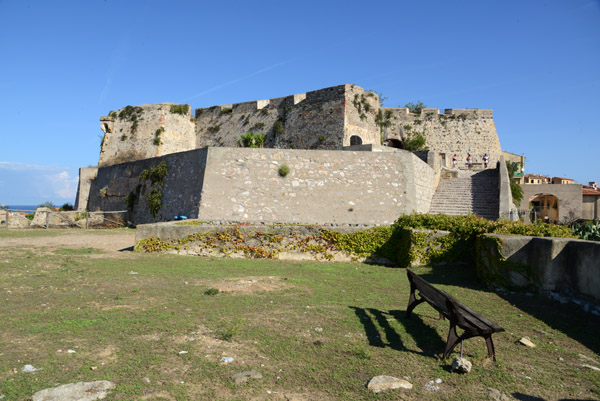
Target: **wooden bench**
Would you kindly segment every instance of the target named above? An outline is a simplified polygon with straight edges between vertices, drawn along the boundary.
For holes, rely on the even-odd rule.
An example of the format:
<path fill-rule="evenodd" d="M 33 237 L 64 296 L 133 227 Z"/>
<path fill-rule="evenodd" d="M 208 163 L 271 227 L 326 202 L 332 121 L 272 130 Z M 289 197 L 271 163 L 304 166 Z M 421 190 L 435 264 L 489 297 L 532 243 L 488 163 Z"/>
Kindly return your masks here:
<path fill-rule="evenodd" d="M 440 313 L 440 319 L 447 318 L 450 322 L 450 328 L 443 356 L 444 359 L 448 358 L 451 353 L 458 343 L 461 342 L 461 355 L 462 353 L 462 341 L 473 337 L 480 336 L 485 338 L 489 357 L 495 361 L 495 352 L 491 334 L 504 331 L 504 329 L 466 306 L 444 291 L 437 289 L 407 268 L 407 273 L 411 291 L 409 301 L 406 312 L 406 317 L 410 318 L 412 312 L 416 306 L 423 302 L 427 302 Z M 465 331 L 459 337 L 456 331 L 456 325 Z M 419 298 L 416 295 L 417 289 Z"/>

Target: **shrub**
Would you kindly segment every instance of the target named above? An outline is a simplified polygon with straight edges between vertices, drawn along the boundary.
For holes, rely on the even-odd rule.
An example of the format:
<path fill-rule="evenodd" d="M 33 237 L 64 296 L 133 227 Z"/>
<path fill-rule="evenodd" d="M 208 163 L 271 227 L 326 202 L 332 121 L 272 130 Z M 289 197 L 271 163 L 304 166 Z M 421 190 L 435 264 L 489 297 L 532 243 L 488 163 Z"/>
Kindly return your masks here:
<path fill-rule="evenodd" d="M 277 120 L 274 124 L 273 128 L 273 132 L 276 134 L 280 134 L 284 132 L 284 125 L 281 120 Z"/>
<path fill-rule="evenodd" d="M 73 205 L 69 203 L 64 203 L 59 209 L 59 211 L 73 211 L 74 209 Z"/>
<path fill-rule="evenodd" d="M 412 151 L 425 150 L 427 149 L 425 137 L 419 132 L 409 132 L 404 142 L 404 146 L 405 150 Z"/>
<path fill-rule="evenodd" d="M 137 114 L 141 114 L 143 110 L 141 107 L 137 106 L 132 106 L 128 105 L 120 111 L 119 115 L 118 113 L 118 118 L 121 119 L 137 120 Z"/>
<path fill-rule="evenodd" d="M 162 194 L 160 190 L 156 188 L 152 188 L 154 189 L 146 196 L 148 207 L 154 218 L 156 218 L 160 209 L 162 206 Z"/>
<path fill-rule="evenodd" d="M 35 215 L 34 213 L 28 213 L 30 214 L 26 214 L 25 217 L 26 218 L 31 221 L 31 219 L 32 221 Z"/>
<path fill-rule="evenodd" d="M 427 108 L 427 107 L 424 103 L 419 100 L 417 103 L 410 102 L 406 104 L 405 105 L 404 107 L 408 108 L 411 113 L 416 113 L 416 114 L 420 113 L 423 108 Z"/>
<path fill-rule="evenodd" d="M 283 165 L 279 168 L 278 173 L 281 177 L 285 177 L 289 174 L 290 170 L 288 166 L 287 165 Z"/>
<path fill-rule="evenodd" d="M 587 240 L 596 241 L 600 241 L 600 222 L 588 222 L 583 224 L 573 224 L 571 227 L 575 235 L 582 239 Z"/>
<path fill-rule="evenodd" d="M 178 105 L 171 105 L 170 110 L 171 113 L 175 114 L 186 115 L 189 113 L 190 109 L 190 105 L 186 104 L 182 104 Z"/>
<path fill-rule="evenodd" d="M 225 107 L 221 109 L 220 113 L 221 115 L 232 114 L 232 108 Z"/>
<path fill-rule="evenodd" d="M 219 293 L 219 289 L 215 288 L 209 288 L 203 293 L 206 295 L 213 296 L 218 294 Z"/>
<path fill-rule="evenodd" d="M 241 136 L 238 142 L 239 147 L 253 148 L 262 148 L 264 144 L 266 138 L 266 134 L 255 134 L 251 131 L 246 134 Z"/>
<path fill-rule="evenodd" d="M 41 203 L 36 207 L 40 208 L 45 207 L 45 208 L 56 209 L 56 206 L 52 203 L 54 202 L 48 201 L 46 201 Z"/>
<path fill-rule="evenodd" d="M 195 111 L 195 117 L 198 118 L 203 114 L 204 110 L 203 108 L 196 108 Z"/>

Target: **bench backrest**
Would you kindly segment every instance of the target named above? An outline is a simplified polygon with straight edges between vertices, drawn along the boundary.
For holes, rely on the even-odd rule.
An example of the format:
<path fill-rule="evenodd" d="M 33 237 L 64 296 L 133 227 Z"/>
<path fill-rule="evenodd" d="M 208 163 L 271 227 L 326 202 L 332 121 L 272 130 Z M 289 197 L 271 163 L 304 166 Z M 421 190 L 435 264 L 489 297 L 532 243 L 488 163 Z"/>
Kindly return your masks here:
<path fill-rule="evenodd" d="M 471 330 L 483 333 L 491 333 L 505 330 L 501 327 L 460 302 L 448 293 L 434 287 L 423 279 L 408 269 L 407 270 L 407 275 L 411 284 L 419 291 L 419 295 L 423 298 L 433 307 L 448 318 L 456 317 L 458 326 L 464 329 L 468 328 Z"/>

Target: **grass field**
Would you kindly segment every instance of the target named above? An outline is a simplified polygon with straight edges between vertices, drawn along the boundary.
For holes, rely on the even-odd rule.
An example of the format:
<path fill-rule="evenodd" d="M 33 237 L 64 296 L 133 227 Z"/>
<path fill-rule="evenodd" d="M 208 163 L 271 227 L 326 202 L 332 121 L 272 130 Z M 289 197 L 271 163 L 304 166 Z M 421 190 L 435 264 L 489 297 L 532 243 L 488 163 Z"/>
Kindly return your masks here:
<path fill-rule="evenodd" d="M 600 366 L 600 318 L 573 304 L 561 304 L 536 295 L 499 294 L 485 290 L 469 268 L 422 266 L 413 271 L 507 329 L 494 337 L 498 362 L 488 362 L 485 343 L 480 337 L 464 342 L 465 357 L 474 363 L 470 375 L 450 373 L 450 360 L 439 360 L 448 331 L 448 321 L 437 320 L 437 313 L 426 304 L 418 306 L 410 321 L 404 318 L 409 292 L 405 270 L 374 265 L 214 259 L 156 254 L 111 253 L 94 247 L 94 234 L 90 234 L 87 246 L 0 246 L 0 395 L 5 400 L 25 400 L 41 389 L 78 381 L 109 380 L 118 385 L 107 399 L 118 400 L 455 400 L 486 399 L 489 386 L 521 400 L 600 400 L 600 372 L 580 365 Z M 376 395 L 365 389 L 369 378 L 378 375 L 405 377 L 415 386 L 411 389 Z M 251 369 L 261 372 L 264 377 L 235 387 L 229 375 Z M 43 230 L 2 231 L 0 242 L 8 238 L 43 238 Z M 529 349 L 515 342 L 526 335 L 538 346 Z M 424 386 L 439 377 L 442 381 L 437 391 L 429 391 Z M 27 363 L 41 370 L 31 373 L 20 372 Z M 69 235 L 70 230 L 48 232 L 53 236 Z M 233 363 L 221 364 L 221 357 L 234 357 Z M 104 230 L 103 237 L 124 232 Z"/>

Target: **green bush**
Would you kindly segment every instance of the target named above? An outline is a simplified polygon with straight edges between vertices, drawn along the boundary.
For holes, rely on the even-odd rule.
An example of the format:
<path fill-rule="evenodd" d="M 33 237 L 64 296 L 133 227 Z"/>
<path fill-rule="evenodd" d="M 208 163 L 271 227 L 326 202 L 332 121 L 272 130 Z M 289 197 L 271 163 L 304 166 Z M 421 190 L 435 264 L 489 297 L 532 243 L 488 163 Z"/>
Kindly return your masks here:
<path fill-rule="evenodd" d="M 41 203 L 36 207 L 40 208 L 45 207 L 45 208 L 56 209 L 56 206 L 52 203 L 54 202 L 48 201 L 46 201 Z"/>
<path fill-rule="evenodd" d="M 186 104 L 182 104 L 178 105 L 171 105 L 170 109 L 170 113 L 183 115 L 187 115 L 189 113 L 190 109 L 190 105 Z"/>
<path fill-rule="evenodd" d="M 588 222 L 583 224 L 579 224 L 575 223 L 571 227 L 575 235 L 580 238 L 586 240 L 596 241 L 600 241 L 600 222 Z"/>
<path fill-rule="evenodd" d="M 287 165 L 283 165 L 279 168 L 278 173 L 281 177 L 285 177 L 289 174 L 290 170 L 288 166 Z"/>
<path fill-rule="evenodd" d="M 59 209 L 59 211 L 73 211 L 74 209 L 73 205 L 69 203 L 64 203 Z"/>
<path fill-rule="evenodd" d="M 31 219 L 32 221 L 35 215 L 34 213 L 29 213 L 31 214 L 26 214 L 25 217 L 26 218 L 31 221 Z"/>
<path fill-rule="evenodd" d="M 284 132 L 284 125 L 281 120 L 277 120 L 274 124 L 273 129 L 274 134 L 280 134 Z"/>
<path fill-rule="evenodd" d="M 255 134 L 251 131 L 246 134 L 240 136 L 240 139 L 237 144 L 241 147 L 252 148 L 263 148 L 266 137 L 266 134 Z"/>

